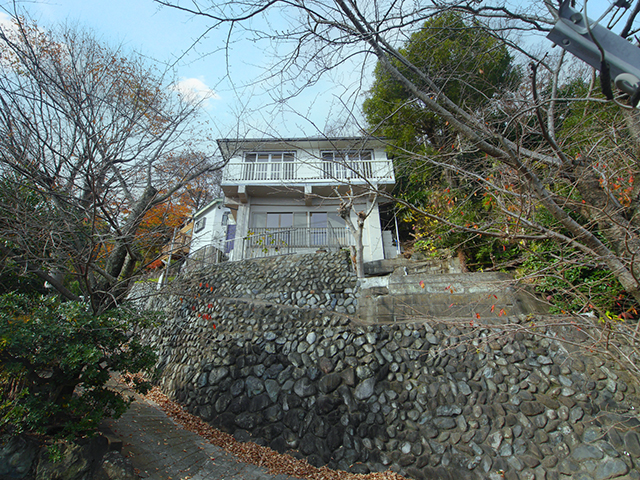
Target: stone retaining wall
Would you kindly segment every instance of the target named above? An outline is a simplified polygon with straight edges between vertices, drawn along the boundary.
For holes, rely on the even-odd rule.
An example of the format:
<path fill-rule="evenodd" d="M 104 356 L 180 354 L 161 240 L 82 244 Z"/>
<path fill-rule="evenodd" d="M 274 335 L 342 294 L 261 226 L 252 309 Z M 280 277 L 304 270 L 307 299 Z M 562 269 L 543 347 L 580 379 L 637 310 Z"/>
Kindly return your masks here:
<path fill-rule="evenodd" d="M 233 433 L 237 438 L 271 446 L 278 451 L 297 451 L 313 464 L 357 472 L 392 469 L 413 478 L 528 479 L 639 479 L 640 431 L 636 411 L 639 392 L 627 375 L 600 361 L 572 357 L 555 341 L 525 334 L 516 328 L 525 318 L 511 317 L 512 328 L 472 327 L 462 324 L 426 322 L 362 326 L 351 321 L 358 299 L 357 284 L 343 253 L 279 257 L 221 265 L 199 272 L 181 285 L 169 302 L 173 314 L 165 324 L 146 334 L 160 354 L 160 383 L 164 391 L 213 425 Z"/>

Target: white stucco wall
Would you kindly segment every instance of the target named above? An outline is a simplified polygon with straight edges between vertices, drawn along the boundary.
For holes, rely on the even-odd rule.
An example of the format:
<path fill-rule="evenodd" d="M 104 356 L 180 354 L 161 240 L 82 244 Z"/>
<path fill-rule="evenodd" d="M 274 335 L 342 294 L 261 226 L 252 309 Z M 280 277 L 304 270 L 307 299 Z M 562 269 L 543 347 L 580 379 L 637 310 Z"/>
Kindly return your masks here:
<path fill-rule="evenodd" d="M 203 218 L 205 219 L 205 224 L 203 229 L 197 232 L 195 226 L 192 236 L 190 252 L 194 253 L 198 250 L 206 246 L 213 246 L 218 249 L 224 251 L 224 243 L 226 239 L 227 225 L 223 223 L 223 216 L 227 214 L 229 223 L 233 223 L 233 219 L 230 209 L 220 203 L 211 206 L 205 210 L 198 213 L 194 219 L 196 223 Z"/>

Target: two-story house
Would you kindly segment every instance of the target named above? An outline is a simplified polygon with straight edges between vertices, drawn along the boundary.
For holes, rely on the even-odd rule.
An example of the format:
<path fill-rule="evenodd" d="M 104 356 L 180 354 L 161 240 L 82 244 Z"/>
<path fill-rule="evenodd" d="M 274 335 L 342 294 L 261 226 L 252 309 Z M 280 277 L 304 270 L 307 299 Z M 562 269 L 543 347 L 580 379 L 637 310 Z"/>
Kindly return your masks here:
<path fill-rule="evenodd" d="M 385 258 L 385 243 L 387 247 L 387 257 L 391 256 L 391 232 L 382 232 L 379 210 L 381 196 L 375 193 L 390 190 L 395 182 L 392 163 L 385 153 L 384 141 L 368 138 L 299 138 L 295 139 L 218 139 L 218 145 L 227 164 L 224 171 L 222 185 L 226 206 L 230 208 L 236 223 L 236 233 L 232 258 L 235 260 L 275 254 L 303 253 L 344 248 L 354 244 L 352 234 L 338 211 L 341 202 L 352 199 L 351 219 L 356 226 L 358 211 L 367 214 L 363 230 L 363 253 L 365 262 Z"/>

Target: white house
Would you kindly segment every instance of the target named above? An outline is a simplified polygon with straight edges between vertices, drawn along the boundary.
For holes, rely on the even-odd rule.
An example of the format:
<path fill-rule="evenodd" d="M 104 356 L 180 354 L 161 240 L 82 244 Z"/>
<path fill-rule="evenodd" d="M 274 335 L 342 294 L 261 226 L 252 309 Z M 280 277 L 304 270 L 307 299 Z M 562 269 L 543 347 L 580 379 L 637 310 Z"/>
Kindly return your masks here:
<path fill-rule="evenodd" d="M 333 250 L 353 245 L 354 239 L 338 211 L 341 201 L 350 198 L 355 202 L 350 216 L 356 225 L 356 212 L 368 212 L 363 231 L 364 262 L 385 258 L 384 236 L 388 248 L 391 243 L 391 232 L 382 233 L 379 210 L 380 195 L 375 193 L 392 189 L 395 180 L 392 163 L 387 157 L 382 141 L 369 138 L 298 138 L 294 139 L 222 139 L 217 141 L 227 165 L 224 170 L 222 184 L 226 206 L 230 208 L 237 225 L 233 259 L 288 253 L 308 253 L 320 250 Z"/>
<path fill-rule="evenodd" d="M 235 223 L 229 208 L 225 207 L 223 198 L 218 198 L 196 212 L 193 216 L 193 228 L 191 237 L 189 258 L 191 262 L 198 261 L 209 263 L 215 263 L 229 259 L 230 253 L 233 249 L 233 238 L 235 234 Z"/>

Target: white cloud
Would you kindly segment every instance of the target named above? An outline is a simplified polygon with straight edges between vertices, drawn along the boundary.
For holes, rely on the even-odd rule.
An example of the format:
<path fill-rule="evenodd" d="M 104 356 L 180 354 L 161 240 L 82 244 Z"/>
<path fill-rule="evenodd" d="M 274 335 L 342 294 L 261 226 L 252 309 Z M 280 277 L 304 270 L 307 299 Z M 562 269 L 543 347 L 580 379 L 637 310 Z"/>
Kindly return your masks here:
<path fill-rule="evenodd" d="M 1 28 L 6 31 L 13 30 L 15 30 L 16 27 L 13 21 L 11 16 L 4 12 L 0 11 L 0 28 Z"/>
<path fill-rule="evenodd" d="M 190 102 L 197 103 L 201 103 L 204 107 L 208 106 L 210 100 L 216 100 L 220 99 L 220 96 L 216 94 L 216 92 L 207 86 L 202 77 L 197 78 L 183 78 L 172 87 L 172 89 L 180 94 L 185 99 Z"/>

